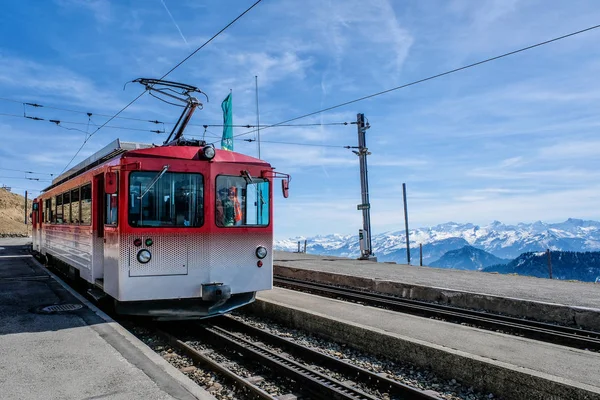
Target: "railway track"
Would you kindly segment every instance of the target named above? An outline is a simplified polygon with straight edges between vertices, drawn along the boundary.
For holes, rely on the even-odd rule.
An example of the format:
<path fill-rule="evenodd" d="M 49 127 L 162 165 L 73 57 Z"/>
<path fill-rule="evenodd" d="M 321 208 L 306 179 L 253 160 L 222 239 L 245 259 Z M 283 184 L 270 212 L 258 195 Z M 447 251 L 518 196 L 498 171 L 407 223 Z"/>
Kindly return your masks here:
<path fill-rule="evenodd" d="M 464 323 L 487 329 L 508 332 L 529 338 L 581 349 L 596 351 L 600 351 L 600 333 L 524 319 L 472 310 L 463 309 L 415 300 L 401 298 L 383 294 L 365 292 L 354 289 L 337 287 L 332 285 L 298 280 L 292 278 L 274 277 L 274 284 L 281 287 L 309 292 L 315 294 L 352 301 L 428 318 L 434 317 L 457 323 Z"/>
<path fill-rule="evenodd" d="M 273 374 L 286 377 L 288 384 L 293 384 L 302 398 L 319 399 L 380 399 L 381 395 L 374 395 L 362 390 L 359 386 L 375 389 L 379 393 L 386 393 L 394 399 L 441 399 L 436 396 L 319 352 L 307 347 L 244 323 L 230 317 L 222 317 L 212 320 L 210 324 L 193 324 L 194 335 L 222 350 L 240 355 L 246 362 L 249 360 L 268 369 Z M 263 399 L 278 399 L 256 385 L 261 378 L 247 378 L 241 377 L 228 368 L 227 364 L 218 363 L 210 356 L 210 352 L 199 351 L 185 341 L 178 338 L 172 333 L 161 331 L 171 345 L 197 362 L 206 366 L 223 375 L 252 397 Z M 336 379 L 311 367 L 312 363 L 329 369 L 345 377 L 345 381 Z"/>

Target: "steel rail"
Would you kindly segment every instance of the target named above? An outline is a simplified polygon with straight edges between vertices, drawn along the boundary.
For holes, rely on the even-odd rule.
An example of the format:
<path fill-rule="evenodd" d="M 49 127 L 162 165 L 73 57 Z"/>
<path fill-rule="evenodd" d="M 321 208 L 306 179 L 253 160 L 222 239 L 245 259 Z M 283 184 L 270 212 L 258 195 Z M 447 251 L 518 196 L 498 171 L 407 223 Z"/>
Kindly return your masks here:
<path fill-rule="evenodd" d="M 271 400 L 275 400 L 278 398 L 271 395 L 246 379 L 236 374 L 224 366 L 197 350 L 170 334 L 164 331 L 158 330 L 157 332 L 161 335 L 166 338 L 171 346 L 176 348 L 196 362 L 206 366 L 212 370 L 222 375 L 226 378 L 231 381 L 239 388 L 253 394 L 260 399 Z"/>
<path fill-rule="evenodd" d="M 233 349 L 247 357 L 256 360 L 262 365 L 268 366 L 278 374 L 284 375 L 303 385 L 300 389 L 311 392 L 309 398 L 332 399 L 375 400 L 377 398 L 321 373 L 299 363 L 249 341 L 217 326 L 208 326 L 196 325 L 202 330 L 203 338 L 212 339 L 215 345 L 224 347 L 229 350 Z"/>
<path fill-rule="evenodd" d="M 420 389 L 410 386 L 339 359 L 320 352 L 306 346 L 304 346 L 293 341 L 276 335 L 238 320 L 228 316 L 214 321 L 215 323 L 229 330 L 234 330 L 257 338 L 265 343 L 272 344 L 299 358 L 336 371 L 349 377 L 352 381 L 361 382 L 372 387 L 376 387 L 381 393 L 387 393 L 392 397 L 416 399 L 440 399 L 440 397 L 427 393 Z"/>
<path fill-rule="evenodd" d="M 576 348 L 600 351 L 600 333 L 541 322 L 472 310 L 462 309 L 415 300 L 400 298 L 389 295 L 360 291 L 355 289 L 343 288 L 321 283 L 303 281 L 291 278 L 275 277 L 274 284 L 296 290 L 305 290 L 330 297 L 338 297 L 346 300 L 357 301 L 402 312 L 425 317 L 436 317 L 456 322 L 471 324 L 489 329 L 507 331 L 534 339 Z"/>

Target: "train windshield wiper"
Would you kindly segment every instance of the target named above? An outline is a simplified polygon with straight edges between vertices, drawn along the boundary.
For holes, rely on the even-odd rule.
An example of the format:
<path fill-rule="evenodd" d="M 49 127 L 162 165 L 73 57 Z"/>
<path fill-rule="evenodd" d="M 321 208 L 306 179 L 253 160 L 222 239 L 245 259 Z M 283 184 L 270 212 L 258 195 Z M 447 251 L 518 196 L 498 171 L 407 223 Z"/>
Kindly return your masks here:
<path fill-rule="evenodd" d="M 141 200 L 156 183 L 167 171 L 169 169 L 170 165 L 165 165 L 161 171 L 157 174 L 149 184 L 144 191 L 139 197 L 137 198 Z"/>

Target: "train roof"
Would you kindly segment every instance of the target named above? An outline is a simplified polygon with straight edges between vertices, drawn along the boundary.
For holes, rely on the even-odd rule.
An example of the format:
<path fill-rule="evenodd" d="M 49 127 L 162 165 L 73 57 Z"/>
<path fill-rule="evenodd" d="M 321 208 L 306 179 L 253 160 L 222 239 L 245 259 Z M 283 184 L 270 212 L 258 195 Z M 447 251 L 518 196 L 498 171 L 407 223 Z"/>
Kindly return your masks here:
<path fill-rule="evenodd" d="M 133 156 L 148 156 L 174 158 L 193 158 L 197 153 L 199 149 L 185 146 L 158 146 L 154 144 L 139 143 L 133 142 L 124 142 L 117 139 L 60 175 L 53 179 L 52 184 L 43 190 L 45 192 L 61 184 L 78 175 L 114 158 L 118 157 L 127 152 Z M 232 162 L 270 165 L 265 161 L 242 154 L 224 150 L 216 150 L 214 161 L 221 162 Z"/>
<path fill-rule="evenodd" d="M 71 178 L 107 161 L 118 156 L 127 151 L 148 148 L 156 146 L 152 144 L 129 142 L 122 142 L 118 138 L 103 148 L 55 178 L 53 180 L 51 185 L 42 191 L 46 191 L 65 182 Z"/>

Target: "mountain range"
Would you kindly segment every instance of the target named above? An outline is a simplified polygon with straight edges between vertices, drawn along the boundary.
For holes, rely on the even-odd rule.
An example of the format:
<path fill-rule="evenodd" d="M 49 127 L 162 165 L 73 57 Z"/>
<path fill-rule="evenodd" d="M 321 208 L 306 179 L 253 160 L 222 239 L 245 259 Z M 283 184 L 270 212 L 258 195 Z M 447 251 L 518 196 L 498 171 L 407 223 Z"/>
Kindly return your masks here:
<path fill-rule="evenodd" d="M 547 223 L 539 221 L 527 224 L 506 225 L 496 221 L 484 226 L 467 223 L 449 222 L 432 227 L 409 230 L 409 241 L 411 249 L 411 264 L 419 265 L 419 245 L 422 245 L 424 265 L 452 268 L 473 269 L 481 269 L 494 264 L 503 264 L 527 252 L 540 252 L 545 250 L 583 252 L 600 250 L 600 222 L 570 218 L 562 223 Z M 332 234 L 323 236 L 307 237 L 298 237 L 274 242 L 275 249 L 286 251 L 297 251 L 299 241 L 302 245 L 307 240 L 307 253 L 355 258 L 361 254 L 357 235 L 347 235 Z M 373 234 L 372 241 L 373 250 L 379 261 L 407 262 L 405 230 Z"/>
<path fill-rule="evenodd" d="M 446 252 L 441 258 L 429 264 L 430 267 L 435 267 L 470 270 L 479 270 L 494 265 L 502 265 L 510 263 L 512 259 L 504 259 L 497 257 L 492 254 L 468 245 L 459 249 Z"/>

